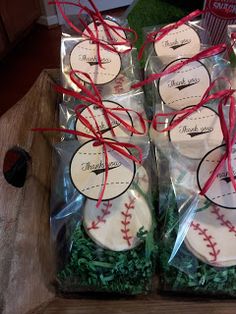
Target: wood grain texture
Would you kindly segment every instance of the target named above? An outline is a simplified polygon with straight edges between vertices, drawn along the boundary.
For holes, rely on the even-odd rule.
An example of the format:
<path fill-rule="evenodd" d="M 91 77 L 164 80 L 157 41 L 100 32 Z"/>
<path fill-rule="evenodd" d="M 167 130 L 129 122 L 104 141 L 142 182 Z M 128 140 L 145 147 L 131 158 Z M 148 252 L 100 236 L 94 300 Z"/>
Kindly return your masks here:
<path fill-rule="evenodd" d="M 99 313 L 126 314 L 141 314 L 145 313 L 152 314 L 199 314 L 203 313 L 210 314 L 235 314 L 236 301 L 230 300 L 221 300 L 223 301 L 193 298 L 180 298 L 182 297 L 152 295 L 144 297 L 112 299 L 100 299 L 98 295 L 98 300 L 86 298 L 76 300 L 66 299 L 61 299 L 57 298 L 45 307 L 34 314 L 95 314 Z"/>
<path fill-rule="evenodd" d="M 0 258 L 0 310 L 5 314 L 21 314 L 52 298 L 53 292 L 48 288 L 49 281 L 52 277 L 52 257 L 49 253 L 49 206 L 52 146 L 48 137 L 30 130 L 34 127 L 54 127 L 56 122 L 56 111 L 57 96 L 52 87 L 54 82 L 47 71 L 43 71 L 34 85 L 27 95 L 0 118 L 0 145 L 1 149 L 0 168 L 0 247 L 1 251 Z M 8 149 L 16 145 L 26 150 L 31 157 L 27 179 L 23 188 L 17 188 L 8 184 L 2 174 L 4 156 Z M 50 74 L 57 74 L 53 70 Z"/>

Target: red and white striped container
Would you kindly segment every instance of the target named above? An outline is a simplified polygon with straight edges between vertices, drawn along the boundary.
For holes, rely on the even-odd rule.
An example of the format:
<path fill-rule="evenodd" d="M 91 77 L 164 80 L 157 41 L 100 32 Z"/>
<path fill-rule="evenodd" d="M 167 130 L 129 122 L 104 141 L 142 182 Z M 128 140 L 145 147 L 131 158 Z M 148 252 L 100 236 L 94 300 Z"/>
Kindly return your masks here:
<path fill-rule="evenodd" d="M 236 0 L 205 0 L 204 8 L 208 12 L 204 14 L 203 21 L 203 26 L 210 34 L 211 39 L 211 43 L 214 44 L 225 43 L 227 38 L 227 26 L 231 24 L 236 24 Z"/>

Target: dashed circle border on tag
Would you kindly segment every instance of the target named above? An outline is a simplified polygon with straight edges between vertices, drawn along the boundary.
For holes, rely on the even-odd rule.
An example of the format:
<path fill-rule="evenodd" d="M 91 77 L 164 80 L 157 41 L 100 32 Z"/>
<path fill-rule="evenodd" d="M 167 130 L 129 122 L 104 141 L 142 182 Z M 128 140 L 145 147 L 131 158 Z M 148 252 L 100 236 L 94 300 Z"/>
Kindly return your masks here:
<path fill-rule="evenodd" d="M 95 141 L 97 141 L 92 139 L 86 142 L 79 146 L 79 147 L 73 154 L 70 160 L 69 165 L 69 176 L 72 183 L 74 187 L 80 194 L 89 199 L 93 200 L 98 201 L 98 198 L 93 198 L 89 197 L 83 193 L 78 189 L 74 183 L 73 178 L 72 180 L 71 167 L 72 161 L 74 157 L 81 148 L 82 147 L 90 142 Z M 130 183 L 124 191 L 118 195 L 117 195 L 114 197 L 110 198 L 102 199 L 102 201 L 106 201 L 115 199 L 120 196 L 122 195 L 129 189 L 133 182 L 135 177 L 137 168 L 135 163 L 132 159 L 131 161 L 133 162 L 133 176 L 131 181 L 130 182 Z M 114 140 L 109 138 L 104 138 L 102 139 L 116 142 L 118 142 Z M 129 149 L 124 147 L 125 150 L 132 156 L 132 155 Z"/>
<path fill-rule="evenodd" d="M 206 157 L 213 152 L 213 151 L 218 149 L 222 147 L 226 147 L 226 144 L 221 144 L 223 145 L 220 145 L 212 149 L 208 152 L 205 155 L 201 160 L 198 166 L 197 171 L 197 183 L 200 191 L 202 191 L 202 189 L 200 185 L 199 176 L 199 174 L 200 168 Z M 236 210 L 236 203 L 234 208 L 233 205 L 229 207 L 224 206 L 220 205 L 212 200 L 204 194 L 203 196 L 207 199 L 212 203 L 217 206 L 221 208 L 232 209 L 232 210 Z"/>
<path fill-rule="evenodd" d="M 184 25 L 192 29 L 197 35 L 199 39 L 199 44 L 201 47 L 201 39 L 199 33 L 195 30 L 193 26 L 187 25 L 189 24 L 184 23 L 183 25 Z M 153 43 L 153 49 L 154 51 L 156 56 L 159 57 L 157 53 L 156 54 L 155 44 L 155 40 Z M 172 24 L 176 24 L 174 23 L 171 23 L 167 24 L 167 26 Z M 167 36 L 170 34 L 168 33 L 166 36 Z M 156 40 L 157 35 L 155 38 Z"/>
<path fill-rule="evenodd" d="M 204 108 L 208 109 L 212 111 L 219 117 L 219 114 L 213 109 L 206 106 L 202 106 L 202 107 L 198 109 Z M 175 148 L 179 153 L 182 156 L 186 158 L 188 158 L 192 160 L 197 160 L 201 158 L 192 158 L 184 155 Z M 171 142 L 174 147 L 174 144 L 172 143 L 170 134 L 171 131 L 169 129 L 168 134 L 168 138 L 170 142 Z M 168 126 L 172 126 L 171 125 L 174 120 L 177 115 L 178 117 L 177 113 L 171 120 L 172 121 L 170 121 Z M 188 108 L 192 108 L 196 106 L 187 106 L 180 110 L 184 110 Z M 212 149 L 213 151 L 216 148 L 220 146 L 218 146 Z M 204 155 L 201 159 L 202 159 L 206 156 Z"/>
<path fill-rule="evenodd" d="M 205 69 L 208 75 L 209 79 L 209 87 L 212 81 L 211 77 L 210 72 L 206 66 L 205 65 L 205 64 L 198 60 L 197 61 L 193 61 L 188 64 L 182 67 L 184 68 L 186 66 L 192 63 L 192 62 L 196 62 L 201 64 Z M 173 109 L 173 108 L 162 99 L 160 92 L 160 83 L 161 77 L 160 79 L 159 77 L 157 86 L 158 90 L 158 93 L 161 100 L 166 106 Z M 174 62 L 188 59 L 192 59 L 187 57 L 183 57 L 179 59 L 176 59 L 172 61 L 167 65 L 166 65 L 162 71 L 163 73 L 172 63 L 176 63 Z M 180 69 L 172 73 L 166 75 L 166 76 L 174 74 L 176 72 L 182 71 L 181 70 L 182 68 L 180 68 Z"/>
<path fill-rule="evenodd" d="M 112 82 L 120 75 L 122 68 L 122 59 L 120 55 L 120 53 L 116 52 L 120 59 L 120 69 L 117 75 L 111 80 L 105 83 L 93 83 L 97 86 L 103 86 L 108 84 Z M 71 63 L 71 55 L 74 49 L 80 44 L 85 41 L 93 41 L 90 39 L 85 39 L 83 40 L 82 40 L 74 46 L 70 52 L 69 56 L 69 60 L 70 68 L 73 70 Z M 75 72 L 76 77 L 82 81 L 85 84 L 91 85 L 91 83 L 83 79 L 76 73 Z M 109 44 L 109 45 L 115 49 L 115 47 L 114 46 Z M 104 44 L 108 45 L 108 43 L 103 41 L 104 43 Z M 102 47 L 102 48 L 106 50 L 106 49 Z M 115 53 L 113 52 L 111 51 L 111 53 Z"/>
<path fill-rule="evenodd" d="M 106 100 L 102 100 L 102 102 L 109 102 L 117 105 L 122 108 L 124 108 L 123 106 L 118 103 L 114 101 Z M 128 115 L 130 119 L 132 127 L 134 126 L 133 120 L 129 112 L 127 110 L 126 112 Z M 94 106 L 96 106 L 96 104 L 91 104 L 89 105 L 80 112 L 81 115 L 83 111 L 87 109 L 87 107 Z M 76 129 L 77 121 L 80 119 L 76 118 L 74 124 L 74 130 L 77 131 Z M 134 133 L 132 131 L 131 134 L 128 136 L 132 137 Z M 76 134 L 75 136 L 78 141 L 78 137 Z M 101 110 L 103 109 L 101 108 L 100 108 Z M 114 138 L 109 138 L 112 139 Z M 108 109 L 110 109 L 109 107 Z M 119 112 L 118 110 L 117 112 Z M 113 119 L 115 119 L 114 117 Z"/>

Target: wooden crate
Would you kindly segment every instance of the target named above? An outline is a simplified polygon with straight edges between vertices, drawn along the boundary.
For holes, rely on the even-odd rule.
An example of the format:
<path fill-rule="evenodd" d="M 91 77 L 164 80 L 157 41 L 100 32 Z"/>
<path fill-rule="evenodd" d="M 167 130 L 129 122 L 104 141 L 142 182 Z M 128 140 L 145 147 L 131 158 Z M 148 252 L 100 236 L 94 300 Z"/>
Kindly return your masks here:
<path fill-rule="evenodd" d="M 0 119 L 0 135 L 1 155 L 0 166 L 2 170 L 4 157 L 8 149 L 16 145 L 26 150 L 31 157 L 27 180 L 23 188 L 16 188 L 7 183 L 1 171 L 0 182 L 0 246 L 1 250 L 0 259 L 0 313 L 7 314 L 24 314 L 28 313 L 41 314 L 80 314 L 111 313 L 118 314 L 133 313 L 137 314 L 146 313 L 164 314 L 169 313 L 181 313 L 185 314 L 206 313 L 236 314 L 236 300 L 220 300 L 204 299 L 166 295 L 159 295 L 155 290 L 151 295 L 135 297 L 116 297 L 96 295 L 82 294 L 73 299 L 67 299 L 55 296 L 55 292 L 50 285 L 53 277 L 53 258 L 50 248 L 49 225 L 49 205 L 51 168 L 52 136 L 31 132 L 31 127 L 57 127 L 57 96 L 52 87 L 58 75 L 57 71 L 43 71 L 34 85 L 27 95 L 4 115 Z"/>

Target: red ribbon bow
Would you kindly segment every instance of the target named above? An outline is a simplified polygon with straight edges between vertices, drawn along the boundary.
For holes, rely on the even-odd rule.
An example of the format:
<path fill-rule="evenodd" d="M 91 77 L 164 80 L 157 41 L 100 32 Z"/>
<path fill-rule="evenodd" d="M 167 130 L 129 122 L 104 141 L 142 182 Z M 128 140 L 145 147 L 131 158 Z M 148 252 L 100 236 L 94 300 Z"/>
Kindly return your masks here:
<path fill-rule="evenodd" d="M 144 50 L 147 45 L 147 44 L 159 41 L 160 40 L 163 38 L 170 32 L 174 29 L 176 29 L 186 23 L 190 21 L 200 15 L 204 13 L 205 13 L 205 11 L 197 10 L 195 10 L 188 15 L 184 17 L 178 21 L 170 25 L 163 27 L 160 29 L 156 31 L 152 32 L 148 34 L 144 43 L 140 49 L 138 56 L 139 61 L 142 58 Z"/>
<path fill-rule="evenodd" d="M 144 135 L 146 132 L 146 125 L 145 120 L 142 115 L 142 114 L 131 109 L 125 108 L 109 108 L 105 107 L 103 103 L 99 92 L 96 86 L 91 78 L 89 74 L 81 71 L 70 71 L 70 78 L 74 84 L 76 84 L 81 90 L 84 94 L 58 86 L 55 87 L 58 92 L 64 94 L 68 95 L 80 100 L 93 104 L 97 105 L 99 108 L 103 110 L 104 116 L 108 126 L 111 130 L 112 135 L 115 136 L 115 132 L 111 124 L 110 117 L 111 117 L 118 121 L 122 125 L 130 132 L 134 134 L 140 135 Z M 138 117 L 139 123 L 142 129 L 143 130 L 139 131 L 132 125 L 129 124 L 118 115 L 117 116 L 116 112 L 129 112 L 133 113 Z M 77 79 L 76 74 L 80 74 L 85 76 L 89 80 L 92 87 L 93 92 L 87 88 Z M 81 115 L 81 109 L 89 107 L 80 104 L 75 107 L 75 111 L 77 116 Z M 97 128 L 97 132 L 100 130 Z M 94 121 L 96 120 L 94 117 Z M 92 111 L 91 114 L 92 117 Z"/>
<path fill-rule="evenodd" d="M 207 192 L 221 170 L 227 159 L 227 165 L 230 178 L 236 192 L 236 183 L 232 167 L 231 158 L 232 150 L 234 143 L 235 145 L 236 138 L 235 125 L 236 121 L 235 104 L 235 99 L 231 92 L 231 94 L 225 96 L 220 102 L 218 108 L 221 126 L 222 131 L 226 147 L 226 152 L 222 155 L 218 164 L 215 168 L 211 175 L 206 182 L 200 192 L 200 195 L 204 195 Z M 230 99 L 229 120 L 229 128 L 227 125 L 223 110 L 223 107 L 227 104 Z"/>
<path fill-rule="evenodd" d="M 88 0 L 93 10 L 89 9 L 88 7 L 83 5 L 79 2 L 75 3 L 68 1 L 63 1 L 55 0 L 52 2 L 48 2 L 51 4 L 56 4 L 56 5 L 62 16 L 69 26 L 76 32 L 81 35 L 90 40 L 97 45 L 97 51 L 98 63 L 101 68 L 102 66 L 100 51 L 100 47 L 116 53 L 126 53 L 131 51 L 132 47 L 131 43 L 128 38 L 122 36 L 118 31 L 119 30 L 133 34 L 134 38 L 133 43 L 137 41 L 137 33 L 133 30 L 129 28 L 116 25 L 111 25 L 106 22 L 92 0 Z M 87 31 L 88 35 L 83 31 L 76 26 L 68 17 L 65 13 L 61 5 L 71 5 L 80 8 L 79 14 L 78 15 L 78 19 L 86 31 Z M 86 12 L 92 20 L 94 24 L 96 34 L 92 31 L 84 20 L 80 16 L 82 12 Z M 98 22 L 102 25 L 105 32 L 107 38 L 107 42 L 101 40 L 99 37 L 98 27 L 96 22 Z M 127 50 L 118 51 L 116 47 L 121 45 L 128 46 Z M 113 33 L 120 37 L 122 41 L 117 41 L 119 42 L 113 40 Z"/>
<path fill-rule="evenodd" d="M 159 73 L 152 74 L 146 79 L 133 85 L 132 84 L 132 88 L 139 88 L 156 80 L 164 76 L 175 72 L 179 70 L 186 65 L 187 65 L 192 62 L 201 60 L 223 52 L 227 49 L 225 44 L 220 44 L 211 47 L 202 51 L 194 56 L 190 58 L 186 58 L 184 61 L 180 59 L 178 63 Z"/>
<path fill-rule="evenodd" d="M 72 130 L 60 128 L 33 128 L 32 131 L 43 132 L 62 132 L 75 135 L 94 140 L 94 146 L 103 145 L 103 149 L 105 158 L 105 175 L 103 187 L 101 192 L 96 206 L 99 207 L 102 201 L 106 186 L 108 178 L 109 163 L 108 160 L 107 146 L 114 150 L 125 157 L 139 164 L 142 162 L 143 156 L 141 148 L 139 146 L 129 143 L 121 142 L 117 142 L 113 140 L 108 139 L 104 139 L 100 133 L 96 131 L 87 119 L 81 116 L 80 115 L 80 120 L 86 127 L 90 129 L 93 134 L 88 134 L 83 132 Z M 136 150 L 138 153 L 138 158 L 131 154 L 130 154 L 125 150 L 123 148 Z"/>
<path fill-rule="evenodd" d="M 200 102 L 197 104 L 189 108 L 187 108 L 173 112 L 165 113 L 157 113 L 153 118 L 152 125 L 155 130 L 162 133 L 162 132 L 166 132 L 172 130 L 184 120 L 190 116 L 193 112 L 195 112 L 207 103 L 213 100 L 221 99 L 231 95 L 235 92 L 231 89 L 226 89 L 209 95 L 210 91 L 213 89 L 217 82 L 217 81 L 221 80 L 225 81 L 231 85 L 228 79 L 224 77 L 220 77 L 213 81 L 204 94 Z M 174 116 L 179 116 L 177 115 L 181 115 L 165 128 L 161 130 L 157 129 L 157 126 L 160 125 L 166 124 L 166 122 L 159 122 L 158 119 L 159 117 L 166 118 Z"/>
<path fill-rule="evenodd" d="M 105 158 L 105 175 L 104 184 L 97 203 L 97 208 L 101 204 L 105 190 L 108 177 L 108 169 L 109 171 L 108 159 L 107 146 L 111 148 L 117 152 L 125 157 L 134 161 L 134 162 L 141 163 L 143 158 L 142 149 L 138 146 L 130 143 L 120 142 L 115 141 L 111 139 L 104 139 L 98 124 L 95 117 L 89 107 L 84 105 L 77 105 L 75 109 L 78 118 L 85 127 L 90 130 L 92 134 L 88 134 L 80 131 L 72 130 L 61 128 L 35 128 L 31 130 L 36 131 L 42 132 L 51 131 L 62 132 L 79 136 L 95 141 L 93 146 L 103 145 L 103 149 Z M 101 99 L 99 92 L 91 78 L 89 74 L 79 71 L 71 71 L 70 76 L 71 80 L 85 93 L 85 95 L 59 86 L 56 86 L 56 90 L 62 93 L 72 96 L 76 98 L 96 105 L 103 110 L 105 118 L 114 135 L 115 135 L 110 122 L 109 115 L 116 119 L 125 127 L 132 132 L 136 134 L 144 134 L 146 131 L 146 125 L 142 115 L 130 109 L 122 108 L 115 108 L 109 109 L 104 106 Z M 135 112 L 138 116 L 141 124 L 144 130 L 143 132 L 139 132 L 132 126 L 127 123 L 117 115 L 111 111 L 127 111 Z M 95 95 L 89 90 L 75 77 L 76 72 L 82 74 L 89 79 L 94 91 Z M 88 110 L 95 123 L 95 127 L 94 128 L 87 118 L 83 117 L 82 113 L 79 109 L 86 107 Z M 122 148 L 130 149 L 129 148 L 133 149 L 137 151 L 139 157 L 137 158 Z"/>
<path fill-rule="evenodd" d="M 231 41 L 228 47 L 228 53 L 229 55 L 235 50 L 233 49 L 236 42 L 236 32 L 232 32 L 230 36 L 230 39 Z"/>

